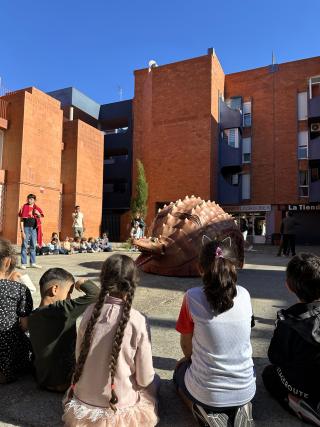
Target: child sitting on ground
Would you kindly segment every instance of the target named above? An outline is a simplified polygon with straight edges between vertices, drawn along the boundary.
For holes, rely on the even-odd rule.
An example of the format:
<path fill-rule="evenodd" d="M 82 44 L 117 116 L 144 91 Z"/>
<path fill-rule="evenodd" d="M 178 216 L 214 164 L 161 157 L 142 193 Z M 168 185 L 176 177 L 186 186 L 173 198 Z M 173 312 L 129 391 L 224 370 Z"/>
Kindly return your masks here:
<path fill-rule="evenodd" d="M 80 251 L 80 239 L 79 237 L 75 237 L 73 241 L 72 240 L 71 245 L 72 253 L 79 253 Z"/>
<path fill-rule="evenodd" d="M 34 363 L 36 374 L 36 380 L 41 387 L 54 391 L 64 391 L 69 387 L 75 362 L 76 322 L 77 318 L 84 312 L 88 305 L 92 304 L 96 299 L 99 292 L 98 288 L 93 282 L 89 281 L 80 280 L 75 283 L 73 276 L 68 272 L 61 268 L 51 268 L 44 273 L 40 280 L 41 304 L 29 317 L 28 321 L 30 336 L 35 358 Z M 74 287 L 86 294 L 75 299 L 71 299 L 71 294 Z"/>
<path fill-rule="evenodd" d="M 92 253 L 96 252 L 94 248 L 95 241 L 93 237 L 89 237 L 88 241 L 86 243 L 87 247 L 87 251 L 88 253 Z"/>
<path fill-rule="evenodd" d="M 109 241 L 109 237 L 107 232 L 105 232 L 102 234 L 102 238 L 100 240 L 100 245 L 99 243 L 100 249 L 104 252 L 111 252 L 112 250 L 112 246 L 110 242 Z"/>
<path fill-rule="evenodd" d="M 320 257 L 308 253 L 298 255 L 292 258 L 287 267 L 286 278 L 286 287 L 297 296 L 299 302 L 288 308 L 278 311 L 276 327 L 269 347 L 268 356 L 272 365 L 266 367 L 262 375 L 265 386 L 272 395 L 284 408 L 292 411 L 301 418 L 320 426 L 320 296 Z"/>
<path fill-rule="evenodd" d="M 82 253 L 86 253 L 88 252 L 87 239 L 86 237 L 82 237 L 80 241 L 80 248 L 79 252 Z"/>
<path fill-rule="evenodd" d="M 152 427 L 157 424 L 156 406 L 156 386 L 157 382 L 152 363 L 152 355 L 150 338 L 145 317 L 131 307 L 138 280 L 136 267 L 133 260 L 126 255 L 114 254 L 104 262 L 100 276 L 101 284 L 101 289 L 97 302 L 86 310 L 80 325 L 77 341 L 77 362 L 71 388 L 70 388 L 63 418 L 65 427 L 96 426 L 128 427 L 135 426 Z"/>
<path fill-rule="evenodd" d="M 29 340 L 25 334 L 27 327 L 27 317 L 33 309 L 33 303 L 30 291 L 24 284 L 17 282 L 17 278 L 13 273 L 13 267 L 16 263 L 14 250 L 10 242 L 0 238 L 0 383 L 6 383 L 14 380 L 20 375 L 31 369 L 31 346 Z"/>
<path fill-rule="evenodd" d="M 184 297 L 176 328 L 180 335 L 180 344 L 185 357 L 179 362 L 174 373 L 174 382 L 180 395 L 202 425 L 217 426 L 228 426 L 228 418 L 234 426 L 249 426 L 252 422 L 251 401 L 255 394 L 256 387 L 250 339 L 252 315 L 250 296 L 247 290 L 237 284 L 236 258 L 230 237 L 220 241 L 212 241 L 204 235 L 204 243 L 200 256 L 200 271 L 202 278 L 203 286 L 189 289 Z"/>
<path fill-rule="evenodd" d="M 62 243 L 62 247 L 65 251 L 66 254 L 70 254 L 71 252 L 71 243 L 69 238 L 68 235 Z"/>

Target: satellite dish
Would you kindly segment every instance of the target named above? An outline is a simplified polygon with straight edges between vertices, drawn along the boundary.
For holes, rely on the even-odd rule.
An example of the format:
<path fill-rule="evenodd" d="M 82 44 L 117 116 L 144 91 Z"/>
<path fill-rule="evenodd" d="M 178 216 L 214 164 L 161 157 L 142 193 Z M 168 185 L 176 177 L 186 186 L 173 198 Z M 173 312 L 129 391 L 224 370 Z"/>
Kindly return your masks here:
<path fill-rule="evenodd" d="M 151 70 L 151 68 L 159 67 L 158 66 L 158 65 L 155 60 L 150 60 L 148 64 L 149 66 L 149 70 Z"/>

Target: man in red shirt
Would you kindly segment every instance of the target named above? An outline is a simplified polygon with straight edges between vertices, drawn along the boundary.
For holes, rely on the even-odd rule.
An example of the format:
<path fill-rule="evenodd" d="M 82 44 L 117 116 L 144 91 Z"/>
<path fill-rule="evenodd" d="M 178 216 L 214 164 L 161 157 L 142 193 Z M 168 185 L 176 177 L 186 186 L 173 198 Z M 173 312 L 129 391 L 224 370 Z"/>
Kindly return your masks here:
<path fill-rule="evenodd" d="M 37 197 L 33 194 L 29 194 L 27 197 L 27 203 L 22 206 L 19 212 L 20 222 L 20 227 L 22 239 L 21 254 L 21 269 L 27 269 L 27 253 L 28 243 L 30 246 L 30 266 L 34 268 L 42 268 L 36 262 L 36 247 L 37 241 L 41 248 L 42 242 L 42 237 L 41 222 L 40 218 L 44 216 L 42 210 L 35 203 Z"/>

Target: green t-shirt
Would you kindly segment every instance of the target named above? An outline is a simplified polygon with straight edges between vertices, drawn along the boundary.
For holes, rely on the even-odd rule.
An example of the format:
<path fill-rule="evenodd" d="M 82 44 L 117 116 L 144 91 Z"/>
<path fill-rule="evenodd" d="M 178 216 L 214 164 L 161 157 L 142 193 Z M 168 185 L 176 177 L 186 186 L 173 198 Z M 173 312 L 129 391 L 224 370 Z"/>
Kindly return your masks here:
<path fill-rule="evenodd" d="M 69 299 L 56 302 L 47 306 L 40 307 L 33 311 L 29 317 L 28 322 L 31 341 L 35 358 L 34 363 L 37 381 L 40 386 L 51 386 L 64 385 L 70 382 L 75 363 L 76 325 L 76 320 L 85 310 L 89 305 L 95 302 L 99 293 L 99 289 L 92 281 L 87 281 L 79 287 L 86 294 L 76 299 Z"/>

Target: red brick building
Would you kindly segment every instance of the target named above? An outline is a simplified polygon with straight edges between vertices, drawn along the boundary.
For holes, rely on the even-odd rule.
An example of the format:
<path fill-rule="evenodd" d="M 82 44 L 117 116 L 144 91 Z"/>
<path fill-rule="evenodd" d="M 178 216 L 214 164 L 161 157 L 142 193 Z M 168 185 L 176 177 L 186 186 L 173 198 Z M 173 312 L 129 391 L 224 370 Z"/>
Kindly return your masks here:
<path fill-rule="evenodd" d="M 86 218 L 87 235 L 98 235 L 100 230 L 109 230 L 112 240 L 126 240 L 130 230 L 130 199 L 135 187 L 135 159 L 140 159 L 144 164 L 149 187 L 148 225 L 155 213 L 163 204 L 192 194 L 216 201 L 235 216 L 246 215 L 249 220 L 251 239 L 257 243 L 263 243 L 280 230 L 281 218 L 286 210 L 293 210 L 300 224 L 297 229 L 298 241 L 306 243 L 320 242 L 320 57 L 267 66 L 232 74 L 226 74 L 212 48 L 207 55 L 166 65 L 135 71 L 134 99 L 110 104 L 100 105 L 74 88 L 67 88 L 46 94 L 34 88 L 25 89 L 0 98 L 0 233 L 15 242 L 19 239 L 17 213 L 27 194 L 33 192 L 37 194 L 39 203 L 46 215 L 44 222 L 45 240 L 55 231 L 60 231 L 62 237 L 71 233 L 71 214 L 75 204 L 80 204 Z"/>
<path fill-rule="evenodd" d="M 37 202 L 44 212 L 43 226 L 45 243 L 49 240 L 52 232 L 61 232 L 61 237 L 72 234 L 71 215 L 75 205 L 79 204 L 88 221 L 86 235 L 99 236 L 101 220 L 102 199 L 103 149 L 103 135 L 99 130 L 80 120 L 68 120 L 64 115 L 60 102 L 48 95 L 32 87 L 12 93 L 0 98 L 0 193 L 1 197 L 0 234 L 15 243 L 20 242 L 18 211 L 20 206 L 26 201 L 26 196 L 30 193 L 36 194 Z"/>
<path fill-rule="evenodd" d="M 197 58 L 135 72 L 134 121 L 134 157 L 142 160 L 145 166 L 150 191 L 148 222 L 163 203 L 193 194 L 218 201 L 228 211 L 238 215 L 246 215 L 250 222 L 253 242 L 264 242 L 279 230 L 282 216 L 286 209 L 294 210 L 300 224 L 296 231 L 301 242 L 320 242 L 320 137 L 320 57 L 312 58 L 225 75 L 213 50 L 209 50 L 207 55 Z"/>

